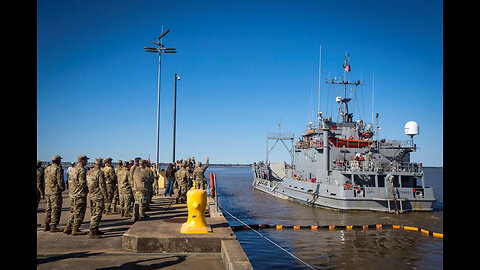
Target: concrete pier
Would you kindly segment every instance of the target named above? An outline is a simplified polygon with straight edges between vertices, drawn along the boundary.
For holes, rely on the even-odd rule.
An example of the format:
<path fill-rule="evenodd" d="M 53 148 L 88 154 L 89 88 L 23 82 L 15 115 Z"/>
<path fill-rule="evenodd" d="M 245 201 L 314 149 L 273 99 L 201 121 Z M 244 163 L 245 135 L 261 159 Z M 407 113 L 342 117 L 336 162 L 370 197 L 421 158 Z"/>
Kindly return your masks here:
<path fill-rule="evenodd" d="M 101 239 L 89 239 L 87 235 L 77 236 L 67 235 L 62 232 L 52 233 L 43 231 L 45 200 L 41 200 L 37 213 L 37 223 L 43 225 L 37 229 L 37 269 L 109 269 L 118 268 L 179 269 L 253 269 L 248 258 L 238 242 L 222 213 L 216 212 L 213 200 L 209 199 L 206 217 L 207 222 L 212 228 L 212 234 L 180 234 L 180 227 L 187 219 L 187 209 L 186 204 L 175 204 L 174 197 L 166 197 L 161 196 L 153 197 L 154 204 L 150 205 L 151 210 L 145 213 L 151 217 L 134 222 L 129 218 L 122 217 L 118 214 L 112 215 L 103 215 L 99 229 L 105 233 Z M 61 219 L 58 227 L 63 230 L 70 213 L 70 199 L 67 192 L 64 192 Z M 89 232 L 90 210 L 88 206 L 85 217 L 80 229 Z"/>

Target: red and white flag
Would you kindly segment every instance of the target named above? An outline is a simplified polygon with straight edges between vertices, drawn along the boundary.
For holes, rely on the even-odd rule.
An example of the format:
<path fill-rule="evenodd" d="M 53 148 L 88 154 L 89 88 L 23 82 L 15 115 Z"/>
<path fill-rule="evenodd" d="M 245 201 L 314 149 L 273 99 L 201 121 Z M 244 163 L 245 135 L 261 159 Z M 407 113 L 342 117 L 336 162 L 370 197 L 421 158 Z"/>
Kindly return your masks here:
<path fill-rule="evenodd" d="M 351 71 L 350 66 L 351 65 L 347 65 L 345 66 L 344 67 L 346 72 L 350 72 Z"/>

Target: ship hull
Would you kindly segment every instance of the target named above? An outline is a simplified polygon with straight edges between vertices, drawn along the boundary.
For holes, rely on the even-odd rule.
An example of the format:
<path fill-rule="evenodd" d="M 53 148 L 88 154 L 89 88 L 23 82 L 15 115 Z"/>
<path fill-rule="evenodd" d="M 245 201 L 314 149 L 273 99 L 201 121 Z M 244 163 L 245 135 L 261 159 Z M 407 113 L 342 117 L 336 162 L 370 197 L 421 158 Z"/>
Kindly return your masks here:
<path fill-rule="evenodd" d="M 383 187 L 362 187 L 360 194 L 356 189 L 345 190 L 343 186 L 304 182 L 293 179 L 287 179 L 280 181 L 272 181 L 256 177 L 252 185 L 255 189 L 282 199 L 286 199 L 314 207 L 318 207 L 334 209 L 344 211 L 358 210 L 388 212 L 397 212 L 401 213 L 411 211 L 432 211 L 435 199 L 432 189 L 426 188 L 423 190 L 424 194 L 423 198 L 415 198 L 413 192 L 412 188 L 395 188 L 396 197 L 389 196 L 389 191 Z"/>

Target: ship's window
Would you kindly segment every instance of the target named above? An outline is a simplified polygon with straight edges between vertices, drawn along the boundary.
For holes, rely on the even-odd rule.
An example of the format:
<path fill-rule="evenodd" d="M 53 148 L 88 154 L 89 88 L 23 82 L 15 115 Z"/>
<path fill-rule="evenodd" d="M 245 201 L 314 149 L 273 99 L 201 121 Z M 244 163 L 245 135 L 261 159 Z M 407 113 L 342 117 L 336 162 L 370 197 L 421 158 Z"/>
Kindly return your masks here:
<path fill-rule="evenodd" d="M 402 176 L 402 187 L 416 187 L 416 177 L 412 177 Z"/>
<path fill-rule="evenodd" d="M 378 187 L 385 187 L 385 181 L 384 176 L 380 176 L 379 174 L 378 179 Z"/>

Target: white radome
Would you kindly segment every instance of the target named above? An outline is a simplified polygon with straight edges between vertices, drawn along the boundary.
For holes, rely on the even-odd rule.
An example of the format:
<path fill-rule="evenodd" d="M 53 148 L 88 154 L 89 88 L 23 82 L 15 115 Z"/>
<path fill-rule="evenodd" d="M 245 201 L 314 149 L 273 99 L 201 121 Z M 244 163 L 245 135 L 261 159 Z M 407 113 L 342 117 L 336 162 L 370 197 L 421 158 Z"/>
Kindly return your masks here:
<path fill-rule="evenodd" d="M 411 135 L 409 136 L 418 135 L 419 133 L 419 126 L 417 122 L 413 121 L 410 121 L 405 124 L 405 135 Z"/>

